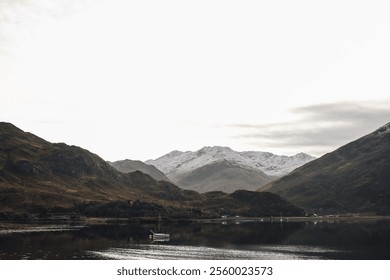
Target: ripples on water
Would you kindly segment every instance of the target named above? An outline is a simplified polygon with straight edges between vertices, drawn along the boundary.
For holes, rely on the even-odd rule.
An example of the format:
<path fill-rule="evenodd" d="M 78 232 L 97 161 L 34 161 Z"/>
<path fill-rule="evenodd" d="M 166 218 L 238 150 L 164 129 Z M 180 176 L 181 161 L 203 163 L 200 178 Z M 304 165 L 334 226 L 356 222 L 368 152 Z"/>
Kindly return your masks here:
<path fill-rule="evenodd" d="M 66 231 L 70 231 L 77 230 L 83 227 L 84 226 L 77 226 L 57 225 L 53 225 L 51 226 L 36 226 L 28 228 L 18 228 L 4 229 L 0 229 L 0 235 L 3 235 L 17 233 L 23 233 L 42 232 L 51 232 Z"/>
<path fill-rule="evenodd" d="M 321 255 L 325 253 L 336 252 L 337 250 L 324 249 L 324 248 L 308 246 L 256 246 L 256 250 L 242 250 L 236 249 L 214 248 L 205 247 L 185 246 L 155 245 L 151 244 L 147 244 L 132 246 L 129 248 L 111 248 L 107 250 L 87 252 L 87 254 L 93 255 L 99 258 L 108 259 L 144 260 L 147 259 L 164 260 L 189 259 L 212 259 L 216 260 L 245 259 L 271 259 L 275 260 L 292 259 L 318 259 L 320 254 Z"/>

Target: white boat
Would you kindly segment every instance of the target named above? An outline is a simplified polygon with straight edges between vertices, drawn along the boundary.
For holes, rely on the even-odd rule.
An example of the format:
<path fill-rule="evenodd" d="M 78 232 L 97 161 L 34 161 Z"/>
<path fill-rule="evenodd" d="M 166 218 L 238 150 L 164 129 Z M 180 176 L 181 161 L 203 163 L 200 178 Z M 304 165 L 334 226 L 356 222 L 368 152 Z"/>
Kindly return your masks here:
<path fill-rule="evenodd" d="M 151 235 L 148 237 L 154 241 L 165 242 L 170 240 L 170 234 L 164 233 L 156 233 L 151 230 L 150 229 Z"/>
<path fill-rule="evenodd" d="M 153 240 L 153 242 L 157 241 L 158 242 L 165 242 L 170 241 L 170 234 L 166 233 L 156 233 L 152 230 L 150 230 L 151 234 L 150 233 L 149 238 Z M 162 221 L 161 216 L 160 214 L 158 217 L 158 231 L 160 231 Z"/>

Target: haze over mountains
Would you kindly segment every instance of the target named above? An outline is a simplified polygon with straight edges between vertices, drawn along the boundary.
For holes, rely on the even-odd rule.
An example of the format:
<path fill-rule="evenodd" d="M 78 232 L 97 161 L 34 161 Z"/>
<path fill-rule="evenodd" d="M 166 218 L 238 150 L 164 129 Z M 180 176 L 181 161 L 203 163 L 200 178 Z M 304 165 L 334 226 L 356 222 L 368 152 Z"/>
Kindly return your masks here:
<path fill-rule="evenodd" d="M 390 214 L 390 122 L 371 133 L 343 146 L 336 150 L 308 163 L 285 176 L 260 189 L 260 191 L 269 191 L 277 194 L 303 208 L 307 211 L 323 213 L 340 213 L 353 212 Z"/>
<path fill-rule="evenodd" d="M 155 160 L 149 160 L 145 162 L 155 166 L 160 170 L 173 182 L 182 188 L 193 190 L 200 192 L 219 191 L 230 193 L 236 190 L 256 190 L 260 187 L 290 172 L 296 168 L 314 159 L 314 157 L 301 153 L 291 156 L 275 155 L 271 153 L 250 151 L 242 152 L 238 152 L 226 147 L 215 146 L 213 147 L 206 147 L 194 152 L 188 151 L 186 152 L 174 151 L 163 156 Z"/>
<path fill-rule="evenodd" d="M 128 173 L 119 172 L 98 156 L 82 148 L 61 143 L 51 143 L 30 133 L 21 130 L 9 123 L 0 122 L 0 218 L 9 217 L 15 214 L 26 214 L 56 212 L 109 217 L 138 217 L 163 215 L 171 217 L 187 218 L 192 217 L 215 217 L 223 214 L 252 216 L 271 215 L 277 215 L 282 211 L 288 215 L 303 215 L 302 210 L 295 207 L 275 194 L 244 191 L 238 191 L 230 195 L 220 192 L 201 194 L 193 191 L 183 190 L 169 182 L 155 180 L 150 176 L 139 171 Z"/>

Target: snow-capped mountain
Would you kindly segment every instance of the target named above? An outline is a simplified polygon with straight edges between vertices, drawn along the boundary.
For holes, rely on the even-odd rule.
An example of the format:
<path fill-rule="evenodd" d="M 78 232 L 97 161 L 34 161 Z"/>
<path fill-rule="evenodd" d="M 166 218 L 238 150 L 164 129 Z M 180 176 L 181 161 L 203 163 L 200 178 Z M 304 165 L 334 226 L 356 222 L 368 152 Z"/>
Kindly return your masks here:
<path fill-rule="evenodd" d="M 189 151 L 184 152 L 178 151 L 171 152 L 155 160 L 149 160 L 145 163 L 153 165 L 163 172 L 172 181 L 183 188 L 195 190 L 201 192 L 220 190 L 227 192 L 231 192 L 240 189 L 255 190 L 279 177 L 283 176 L 295 169 L 315 158 L 303 153 L 292 156 L 285 156 L 275 155 L 271 153 L 250 151 L 242 152 L 238 152 L 226 147 L 215 146 L 213 147 L 205 147 L 195 152 Z"/>
<path fill-rule="evenodd" d="M 277 155 L 267 152 L 248 151 L 240 152 L 235 151 L 227 147 L 213 146 L 215 147 L 206 147 L 194 152 L 188 151 L 184 152 L 178 151 L 173 151 L 155 160 L 149 160 L 145 162 L 155 166 L 169 177 L 178 174 L 190 171 L 206 165 L 218 162 L 225 160 L 235 165 L 243 166 L 264 172 L 267 175 L 277 177 L 283 176 L 295 169 L 316 158 L 304 153 L 299 153 L 293 156 Z"/>

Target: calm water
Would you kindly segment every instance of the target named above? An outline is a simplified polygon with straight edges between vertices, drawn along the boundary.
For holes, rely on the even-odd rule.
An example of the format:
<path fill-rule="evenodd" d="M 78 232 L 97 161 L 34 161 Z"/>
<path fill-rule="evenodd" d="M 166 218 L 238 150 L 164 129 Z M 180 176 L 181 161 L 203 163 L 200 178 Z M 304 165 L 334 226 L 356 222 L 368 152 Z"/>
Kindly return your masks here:
<path fill-rule="evenodd" d="M 156 224 L 142 225 L 134 223 L 122 225 L 104 225 L 84 227 L 60 226 L 44 226 L 29 228 L 10 229 L 9 225 L 0 225 L 0 259 L 385 259 L 390 260 L 390 221 L 377 221 L 375 222 L 342 222 L 326 223 L 299 222 L 269 223 L 263 222 L 235 224 L 209 224 L 165 225 L 160 229 L 171 234 L 171 239 L 167 242 L 152 242 L 149 238 L 149 229 L 156 229 Z"/>

